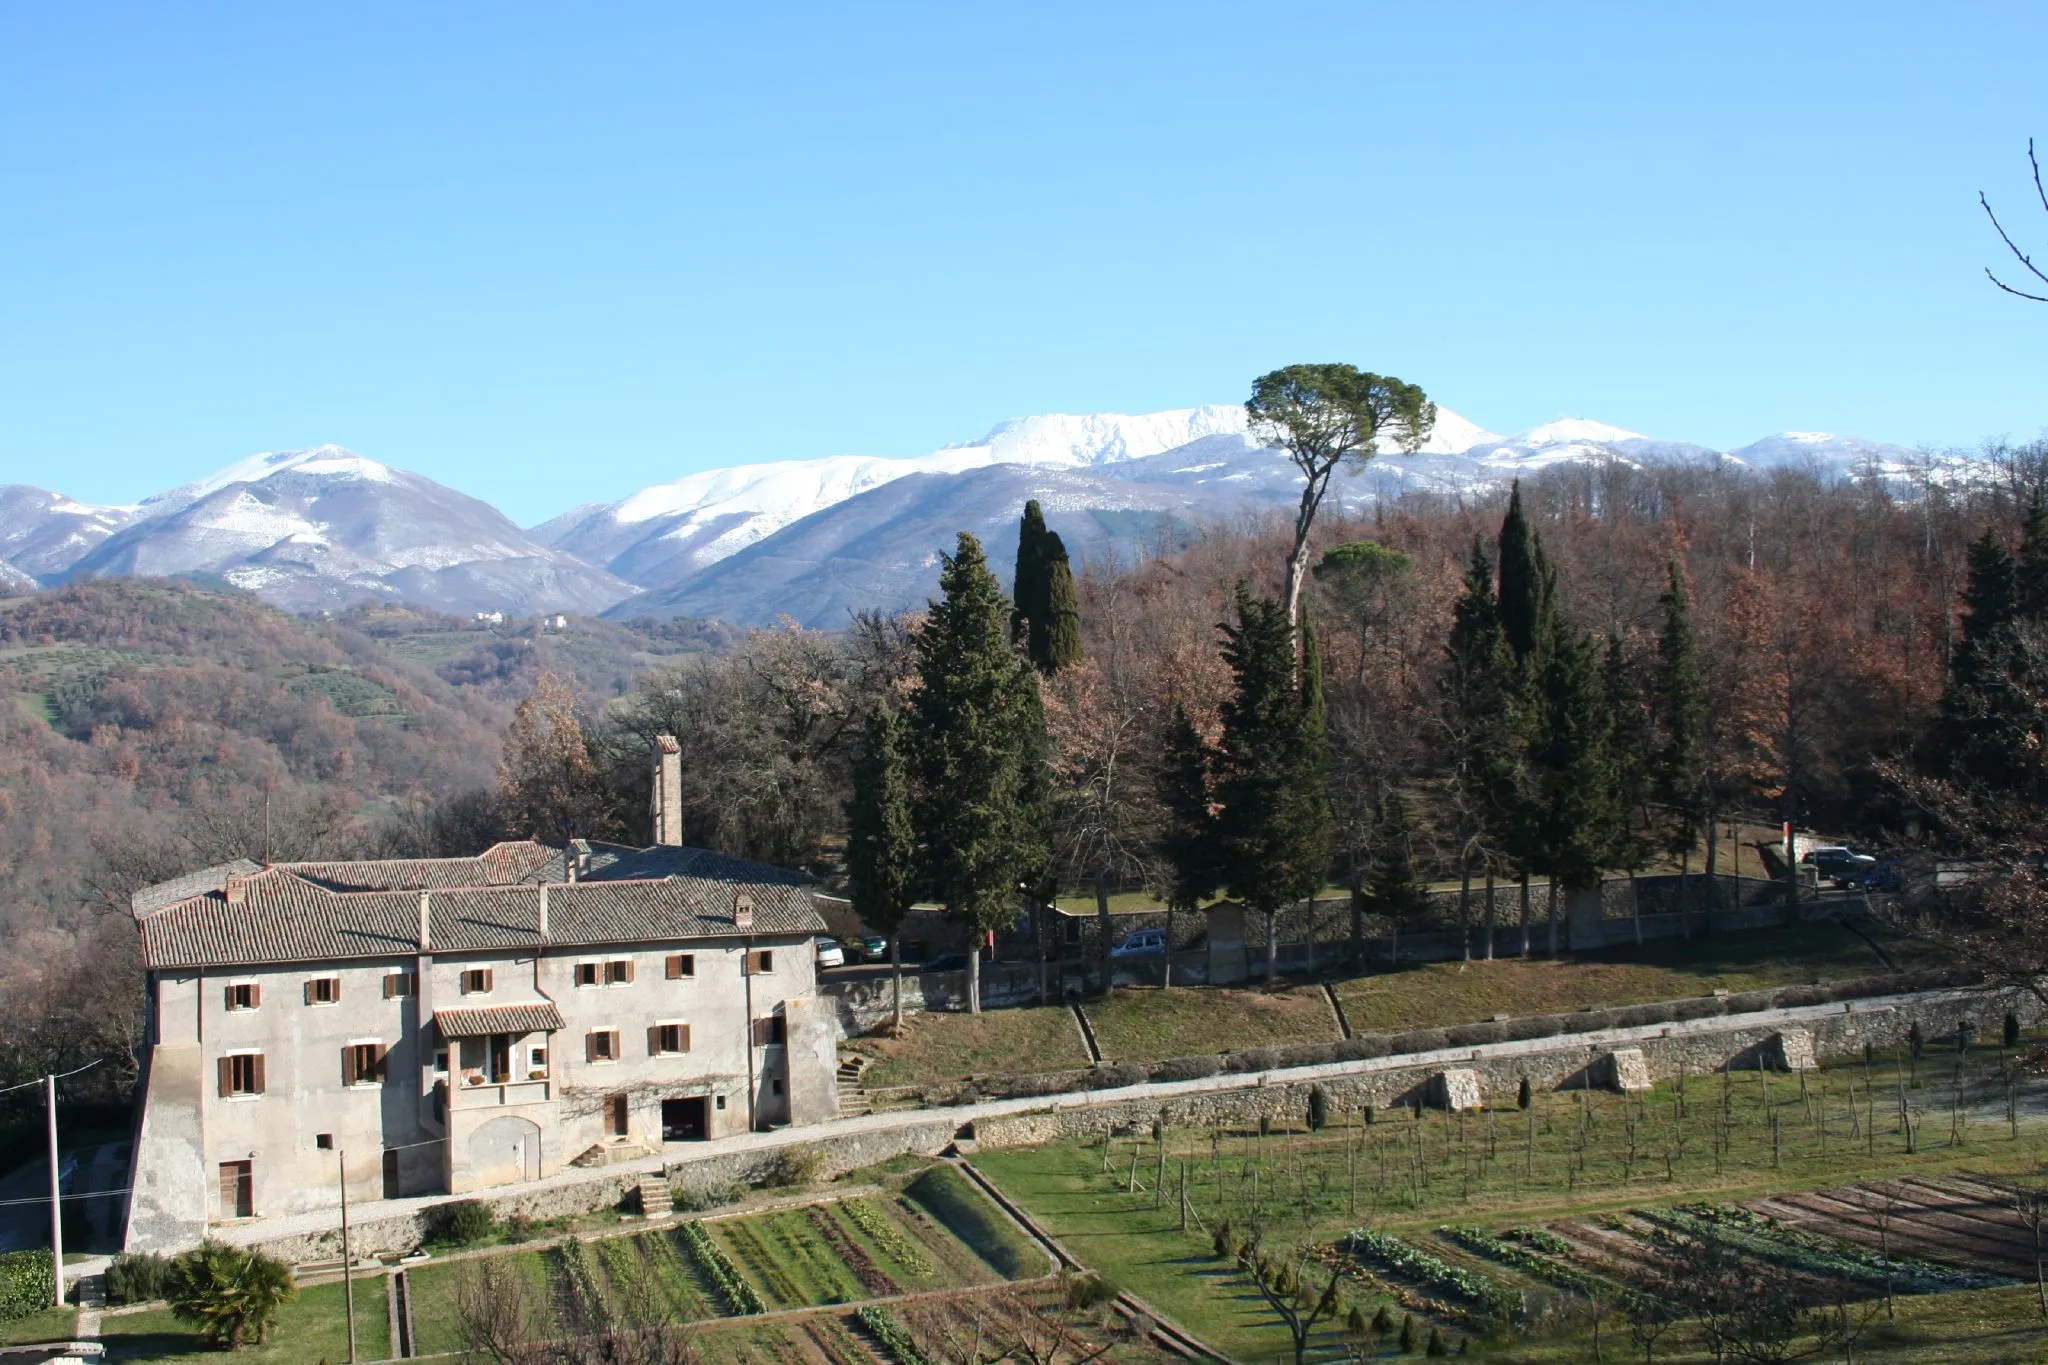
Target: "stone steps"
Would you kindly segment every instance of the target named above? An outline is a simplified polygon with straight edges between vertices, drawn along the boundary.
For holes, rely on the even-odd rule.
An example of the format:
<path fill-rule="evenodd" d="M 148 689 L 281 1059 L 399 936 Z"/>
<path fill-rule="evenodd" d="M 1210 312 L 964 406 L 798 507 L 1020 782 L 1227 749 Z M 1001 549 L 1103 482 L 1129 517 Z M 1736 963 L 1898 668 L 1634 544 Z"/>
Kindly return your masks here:
<path fill-rule="evenodd" d="M 665 1218 L 674 1212 L 673 1195 L 665 1177 L 651 1176 L 641 1179 L 637 1189 L 637 1197 L 642 1216 L 648 1219 Z"/>

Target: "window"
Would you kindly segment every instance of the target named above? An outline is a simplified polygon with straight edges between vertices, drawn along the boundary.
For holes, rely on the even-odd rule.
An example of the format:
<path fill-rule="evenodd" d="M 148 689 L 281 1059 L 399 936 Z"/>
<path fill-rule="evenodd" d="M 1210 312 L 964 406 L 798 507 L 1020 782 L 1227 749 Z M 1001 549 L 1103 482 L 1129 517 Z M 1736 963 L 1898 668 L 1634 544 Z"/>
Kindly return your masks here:
<path fill-rule="evenodd" d="M 240 1053 L 221 1057 L 218 1062 L 218 1076 L 219 1094 L 224 1097 L 238 1097 L 259 1095 L 265 1092 L 264 1059 L 261 1053 Z"/>
<path fill-rule="evenodd" d="M 784 1093 L 784 1082 L 780 1079 L 776 1079 L 771 1082 L 771 1093 L 775 1096 L 782 1096 Z"/>
<path fill-rule="evenodd" d="M 1064 943 L 1068 945 L 1078 945 L 1081 941 L 1081 922 L 1077 916 L 1062 916 L 1062 933 Z"/>
<path fill-rule="evenodd" d="M 493 988 L 493 970 L 485 968 L 464 970 L 461 974 L 460 981 L 461 994 L 489 994 Z"/>
<path fill-rule="evenodd" d="M 381 1084 L 385 1078 L 387 1048 L 379 1042 L 352 1043 L 342 1049 L 343 1084 L 349 1086 Z"/>
<path fill-rule="evenodd" d="M 690 1026 L 682 1023 L 668 1023 L 651 1026 L 649 1032 L 650 1054 L 655 1055 L 678 1055 L 690 1052 Z"/>
<path fill-rule="evenodd" d="M 620 1059 L 619 1032 L 614 1029 L 596 1029 L 587 1034 L 587 1057 L 590 1062 L 614 1062 Z"/>
<path fill-rule="evenodd" d="M 607 985 L 631 984 L 634 979 L 634 965 L 631 959 L 622 959 L 606 962 L 605 967 L 605 981 Z"/>
<path fill-rule="evenodd" d="M 238 983 L 225 986 L 225 1008 L 229 1011 L 242 1011 L 258 1009 L 260 1003 L 260 987 L 254 983 Z"/>
<path fill-rule="evenodd" d="M 721 1111 L 725 1110 L 726 1106 L 726 1097 L 722 1095 L 715 1096 L 714 1106 L 716 1110 Z"/>
<path fill-rule="evenodd" d="M 449 1052 L 447 1048 L 439 1048 L 434 1052 L 433 1070 L 438 1073 L 446 1073 L 449 1068 Z"/>
<path fill-rule="evenodd" d="M 409 971 L 394 971 L 387 974 L 384 980 L 384 994 L 386 999 L 393 998 L 410 997 L 417 994 L 417 973 Z"/>
<path fill-rule="evenodd" d="M 545 1077 L 547 1064 L 547 1048 L 543 1046 L 533 1046 L 530 1051 L 530 1059 L 529 1072 L 530 1078 Z"/>
<path fill-rule="evenodd" d="M 323 1150 L 333 1150 L 333 1135 L 329 1133 L 318 1133 L 315 1140 L 316 1149 Z"/>
<path fill-rule="evenodd" d="M 331 1005 L 339 1003 L 341 992 L 340 978 L 336 976 L 309 978 L 305 984 L 305 1002 L 309 1005 Z"/>
<path fill-rule="evenodd" d="M 575 986 L 580 987 L 593 987 L 600 984 L 600 963 L 586 962 L 575 964 Z"/>
<path fill-rule="evenodd" d="M 672 980 L 694 977 L 694 954 L 672 954 L 667 956 L 665 963 L 666 978 Z"/>
<path fill-rule="evenodd" d="M 786 1044 L 786 1021 L 781 1015 L 756 1019 L 754 1023 L 754 1046 L 781 1046 Z"/>
<path fill-rule="evenodd" d="M 756 950 L 748 954 L 748 969 L 751 974 L 772 974 L 774 970 L 772 950 Z"/>

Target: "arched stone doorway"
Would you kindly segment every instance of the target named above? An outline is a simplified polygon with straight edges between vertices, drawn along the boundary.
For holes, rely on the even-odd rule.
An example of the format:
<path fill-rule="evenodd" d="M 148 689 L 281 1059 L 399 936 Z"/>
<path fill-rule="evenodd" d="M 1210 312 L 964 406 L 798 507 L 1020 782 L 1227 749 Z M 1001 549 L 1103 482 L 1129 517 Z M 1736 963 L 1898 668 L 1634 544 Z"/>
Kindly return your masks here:
<path fill-rule="evenodd" d="M 509 1115 L 496 1118 L 478 1128 L 470 1137 L 468 1147 L 469 1183 L 477 1186 L 511 1183 L 539 1179 L 541 1159 L 539 1126 L 529 1120 Z"/>

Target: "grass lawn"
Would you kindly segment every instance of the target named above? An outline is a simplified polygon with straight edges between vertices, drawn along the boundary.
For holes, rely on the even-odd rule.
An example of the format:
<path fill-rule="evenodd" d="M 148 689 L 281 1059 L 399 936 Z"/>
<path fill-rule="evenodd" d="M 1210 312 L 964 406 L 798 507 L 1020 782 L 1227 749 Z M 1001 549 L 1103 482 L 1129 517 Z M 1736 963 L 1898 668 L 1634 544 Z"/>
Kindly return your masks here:
<path fill-rule="evenodd" d="M 17 1319 L 0 1321 L 0 1346 L 36 1343 L 70 1338 L 76 1318 L 76 1310 L 69 1308 L 47 1310 Z"/>
<path fill-rule="evenodd" d="M 296 1301 L 283 1307 L 267 1347 L 246 1344 L 235 1360 L 313 1365 L 316 1361 L 342 1362 L 348 1359 L 346 1324 L 341 1284 L 304 1288 Z M 110 1361 L 151 1362 L 218 1358 L 220 1351 L 167 1309 L 105 1317 L 101 1333 Z M 390 1356 L 386 1279 L 381 1274 L 357 1278 L 354 1288 L 358 1354 L 364 1360 L 384 1360 Z"/>
<path fill-rule="evenodd" d="M 1050 1273 L 1053 1268 L 1048 1258 L 1016 1223 L 998 1208 L 967 1178 L 951 1165 L 935 1165 L 907 1187 L 905 1195 L 912 1204 L 923 1209 L 956 1239 L 970 1248 L 998 1274 L 1008 1279 L 1031 1278 Z"/>
<path fill-rule="evenodd" d="M 853 1040 L 848 1046 L 876 1059 L 862 1080 L 865 1086 L 882 1087 L 927 1083 L 979 1074 L 1019 1074 L 1088 1066 L 1089 1058 L 1072 1011 L 1062 1005 L 1045 1007 L 993 1010 L 978 1016 L 961 1013 L 930 1013 L 908 1017 L 904 1036 L 894 1039 L 877 1036 Z"/>
<path fill-rule="evenodd" d="M 456 1285 L 464 1262 L 444 1262 L 419 1265 L 408 1270 L 407 1281 L 411 1297 L 416 1350 L 421 1355 L 462 1349 L 461 1322 L 456 1306 Z M 524 1274 L 532 1288 L 534 1302 L 547 1310 L 551 1330 L 553 1297 L 552 1278 L 545 1251 L 521 1251 L 498 1258 L 499 1265 L 509 1265 Z"/>
<path fill-rule="evenodd" d="M 1613 1006 L 1703 995 L 1718 987 L 1736 992 L 1810 981 L 1819 976 L 1843 979 L 1882 973 L 1886 966 L 1864 939 L 1839 924 L 1815 923 L 1779 930 L 1761 930 L 1685 940 L 1665 940 L 1556 960 L 1501 957 L 1492 962 L 1434 963 L 1344 981 L 1335 987 L 1354 1032 L 1381 1033 L 1486 1020 L 1497 1012 L 1519 1016 L 1576 1011 L 1591 1005 Z M 1886 949 L 1902 967 L 1925 961 L 1910 942 L 1886 942 Z"/>
<path fill-rule="evenodd" d="M 1102 1175 L 1097 1151 L 1076 1143 L 1040 1148 L 983 1151 L 974 1162 L 1085 1265 L 1147 1301 L 1210 1346 L 1244 1362 L 1291 1360 L 1291 1338 L 1250 1282 L 1215 1259 L 1207 1242 L 1198 1232 L 1181 1233 L 1172 1207 L 1152 1210 L 1149 1198 L 1135 1199 L 1116 1190 Z M 1336 1347 L 1340 1338 L 1330 1333 L 1317 1344 Z"/>
<path fill-rule="evenodd" d="M 1172 1057 L 1304 1042 L 1334 1041 L 1342 1036 L 1324 991 L 1318 986 L 1299 986 L 1276 990 L 1232 989 L 1118 989 L 1108 1000 L 1083 1004 L 1106 1060 L 1154 1061 Z"/>

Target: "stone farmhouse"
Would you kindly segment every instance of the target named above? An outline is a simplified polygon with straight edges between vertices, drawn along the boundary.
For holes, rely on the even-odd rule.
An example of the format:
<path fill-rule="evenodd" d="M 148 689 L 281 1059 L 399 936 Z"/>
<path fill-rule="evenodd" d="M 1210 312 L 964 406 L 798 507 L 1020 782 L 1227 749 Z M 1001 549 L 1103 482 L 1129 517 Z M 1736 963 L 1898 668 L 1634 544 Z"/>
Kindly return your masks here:
<path fill-rule="evenodd" d="M 655 752 L 654 845 L 639 849 L 593 842 L 500 844 L 476 857 L 210 867 L 135 896 L 147 977 L 147 1031 L 126 1246 L 163 1251 L 195 1244 L 213 1224 L 338 1206 L 344 1179 L 350 1202 L 475 1190 L 660 1154 L 664 1146 L 837 1117 L 833 1010 L 817 996 L 814 938 L 825 931 L 803 874 L 680 845 L 678 756 L 671 740 Z"/>

